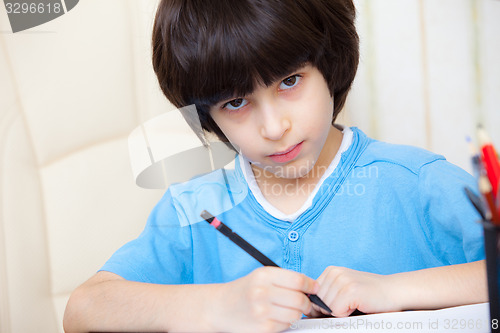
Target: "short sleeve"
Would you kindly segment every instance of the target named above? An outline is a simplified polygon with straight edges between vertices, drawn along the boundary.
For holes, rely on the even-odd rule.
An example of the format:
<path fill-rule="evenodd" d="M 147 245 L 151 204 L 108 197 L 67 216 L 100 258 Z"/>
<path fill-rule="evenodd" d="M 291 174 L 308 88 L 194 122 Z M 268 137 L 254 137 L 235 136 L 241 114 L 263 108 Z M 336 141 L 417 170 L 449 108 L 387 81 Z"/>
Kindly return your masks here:
<path fill-rule="evenodd" d="M 129 242 L 116 251 L 100 270 L 112 272 L 128 280 L 142 282 L 162 284 L 183 284 L 192 283 L 193 278 L 192 267 L 192 243 L 191 226 L 181 226 L 174 208 L 170 191 L 167 191 L 163 197 L 154 208 L 149 217 L 146 226 L 138 238 Z"/>
<path fill-rule="evenodd" d="M 426 164 L 420 168 L 419 177 L 419 184 L 420 202 L 424 217 L 425 229 L 437 255 L 450 264 L 456 264 L 480 260 L 485 258 L 484 250 L 483 233 L 480 222 L 480 216 L 469 201 L 463 188 L 468 187 L 477 194 L 477 183 L 471 175 L 462 169 L 444 160 L 440 159 Z"/>

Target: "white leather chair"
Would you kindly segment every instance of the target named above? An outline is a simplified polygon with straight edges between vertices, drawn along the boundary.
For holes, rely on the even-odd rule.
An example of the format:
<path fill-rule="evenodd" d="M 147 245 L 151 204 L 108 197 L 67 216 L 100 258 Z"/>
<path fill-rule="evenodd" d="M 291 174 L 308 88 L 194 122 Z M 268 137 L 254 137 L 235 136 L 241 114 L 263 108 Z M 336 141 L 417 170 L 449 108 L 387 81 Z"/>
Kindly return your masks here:
<path fill-rule="evenodd" d="M 150 33 L 156 1 L 110 0 L 83 0 L 73 9 L 57 19 L 24 32 L 11 34 L 6 12 L 0 11 L 0 333 L 45 333 L 62 332 L 62 317 L 67 300 L 72 290 L 92 275 L 117 248 L 140 233 L 150 211 L 164 190 L 144 190 L 135 185 L 128 156 L 127 139 L 131 131 L 141 123 L 173 108 L 161 94 L 151 67 L 150 54 Z"/>
<path fill-rule="evenodd" d="M 117 248 L 140 232 L 151 209 L 164 190 L 144 190 L 135 185 L 127 150 L 127 136 L 139 125 L 173 108 L 162 95 L 152 71 L 150 48 L 151 27 L 157 0 L 84 0 L 63 16 L 25 32 L 11 34 L 6 12 L 0 7 L 0 333 L 49 333 L 62 331 L 62 317 L 66 302 L 72 290 L 93 274 Z M 451 6 L 438 2 L 428 2 L 425 13 L 415 9 L 420 2 L 414 0 L 411 5 L 393 1 L 388 12 L 386 2 L 357 0 L 363 54 L 357 78 L 347 104 L 347 110 L 340 116 L 339 123 L 348 125 L 351 121 L 377 139 L 431 148 L 467 169 L 468 157 L 459 143 L 465 133 L 471 133 L 477 92 L 473 80 L 467 80 L 477 68 L 489 68 L 482 76 L 483 120 L 498 124 L 498 94 L 491 87 L 498 82 L 499 67 L 495 57 L 498 47 L 495 43 L 481 43 L 480 67 L 470 60 L 470 39 L 448 38 L 480 23 L 476 38 L 487 40 L 498 31 L 498 1 L 481 2 L 479 22 L 472 13 L 464 26 L 464 14 L 473 12 L 468 1 L 459 1 Z M 423 42 L 418 17 L 426 13 L 439 18 L 441 13 L 446 13 L 447 24 L 428 19 L 428 59 L 422 59 Z M 425 119 L 426 111 L 421 99 L 430 84 L 439 91 L 430 100 L 432 127 Z M 427 78 L 422 70 L 424 60 L 433 66 Z M 498 132 L 492 132 L 493 141 L 498 142 Z M 442 40 L 451 45 L 444 50 Z M 395 55 L 401 63 L 394 67 Z M 450 82 L 450 72 L 458 79 Z"/>

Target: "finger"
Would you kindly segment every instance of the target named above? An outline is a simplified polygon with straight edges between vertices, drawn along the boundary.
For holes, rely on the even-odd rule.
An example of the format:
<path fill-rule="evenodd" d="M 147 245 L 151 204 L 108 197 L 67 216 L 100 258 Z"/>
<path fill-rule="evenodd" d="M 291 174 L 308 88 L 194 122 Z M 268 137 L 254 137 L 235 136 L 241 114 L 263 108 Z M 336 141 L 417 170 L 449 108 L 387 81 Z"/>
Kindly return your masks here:
<path fill-rule="evenodd" d="M 334 301 L 336 298 L 340 288 L 343 286 L 338 282 L 339 273 L 335 270 L 331 270 L 325 274 L 323 278 L 322 284 L 320 286 L 320 290 L 318 291 L 318 295 L 329 308 L 333 310 L 334 308 Z M 332 314 L 323 309 L 319 307 L 315 307 L 318 311 L 325 315 L 331 316 Z"/>
<path fill-rule="evenodd" d="M 302 311 L 273 303 L 268 301 L 269 302 L 259 302 L 252 305 L 250 309 L 250 315 L 259 321 L 258 325 L 260 329 L 259 331 L 280 331 L 289 327 L 292 323 L 302 319 Z"/>
<path fill-rule="evenodd" d="M 346 317 L 347 317 L 353 313 L 356 309 L 356 307 L 352 307 L 348 305 L 345 301 L 338 301 L 336 300 L 332 306 L 333 310 L 332 316 L 341 318 Z"/>
<path fill-rule="evenodd" d="M 332 304 L 333 300 L 336 298 L 339 288 L 338 284 L 337 284 L 335 279 L 333 280 L 327 280 L 322 284 L 318 293 L 318 296 L 328 305 Z"/>
<path fill-rule="evenodd" d="M 339 270 L 340 267 L 334 266 L 328 266 L 317 279 L 318 283 L 322 284 L 328 276 L 332 277 L 332 274 L 338 274 Z"/>
<path fill-rule="evenodd" d="M 342 288 L 338 293 L 336 298 L 334 300 L 332 306 L 334 313 L 335 317 L 346 317 L 353 313 L 357 308 L 359 304 L 358 303 L 356 298 L 354 294 L 345 289 L 349 288 Z"/>
<path fill-rule="evenodd" d="M 277 286 L 293 290 L 300 291 L 307 294 L 316 294 L 320 288 L 319 283 L 315 280 L 310 278 L 303 274 L 292 271 L 284 270 L 276 275 L 276 279 L 272 283 Z"/>
<path fill-rule="evenodd" d="M 270 308 L 267 314 L 268 318 L 276 322 L 283 324 L 289 325 L 294 322 L 300 320 L 302 317 L 302 311 L 282 306 L 275 305 Z"/>
<path fill-rule="evenodd" d="M 320 285 L 323 284 L 329 272 L 329 270 L 325 270 L 317 279 L 317 281 Z"/>
<path fill-rule="evenodd" d="M 315 304 L 312 304 L 313 311 L 311 311 L 311 316 L 318 317 L 332 317 L 333 315 L 332 313 L 327 311 L 321 307 Z M 325 302 L 324 302 L 330 309 L 333 307 Z"/>
<path fill-rule="evenodd" d="M 312 307 L 310 312 L 308 313 L 303 313 L 307 316 L 312 318 L 323 317 L 325 316 L 321 311 L 319 306 L 312 304 Z"/>
<path fill-rule="evenodd" d="M 272 303 L 278 306 L 289 308 L 299 311 L 302 313 L 309 313 L 312 309 L 312 304 L 307 296 L 302 292 L 288 289 L 280 287 L 275 288 L 269 296 Z"/>

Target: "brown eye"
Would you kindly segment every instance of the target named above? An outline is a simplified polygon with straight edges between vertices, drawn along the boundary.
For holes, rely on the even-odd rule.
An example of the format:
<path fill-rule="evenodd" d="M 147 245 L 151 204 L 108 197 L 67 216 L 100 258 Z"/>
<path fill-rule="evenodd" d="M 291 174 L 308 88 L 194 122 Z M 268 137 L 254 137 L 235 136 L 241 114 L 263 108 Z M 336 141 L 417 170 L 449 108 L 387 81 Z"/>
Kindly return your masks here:
<path fill-rule="evenodd" d="M 242 102 L 243 104 L 243 99 L 239 98 L 240 99 L 231 100 L 233 101 L 228 102 L 228 105 L 232 105 L 231 106 L 236 108 L 240 106 L 241 106 Z"/>
<path fill-rule="evenodd" d="M 239 98 L 232 100 L 225 103 L 222 107 L 224 109 L 226 109 L 232 111 L 236 111 L 248 104 L 248 101 L 246 99 L 242 98 Z"/>
<path fill-rule="evenodd" d="M 295 85 L 296 81 L 297 81 L 297 77 L 295 76 L 291 76 L 293 77 L 286 78 L 283 82 L 286 86 L 290 86 L 290 87 L 294 85 Z"/>
<path fill-rule="evenodd" d="M 284 79 L 280 84 L 280 88 L 281 90 L 285 90 L 290 89 L 296 86 L 300 81 L 302 77 L 301 75 L 297 74 Z"/>

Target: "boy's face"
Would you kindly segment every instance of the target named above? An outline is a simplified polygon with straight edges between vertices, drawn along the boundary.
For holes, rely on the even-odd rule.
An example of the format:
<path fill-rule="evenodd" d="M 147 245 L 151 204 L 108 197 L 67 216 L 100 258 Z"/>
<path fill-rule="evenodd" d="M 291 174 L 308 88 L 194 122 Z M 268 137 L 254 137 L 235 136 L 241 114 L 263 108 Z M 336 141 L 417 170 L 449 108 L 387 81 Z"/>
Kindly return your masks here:
<path fill-rule="evenodd" d="M 327 84 L 322 75 L 316 68 L 311 65 L 307 65 L 268 86 L 258 86 L 250 95 L 233 98 L 219 103 L 210 108 L 211 116 L 231 143 L 254 165 L 281 178 L 298 178 L 306 176 L 313 167 L 320 156 L 325 159 L 330 144 L 324 145 L 332 127 L 333 103 Z"/>

